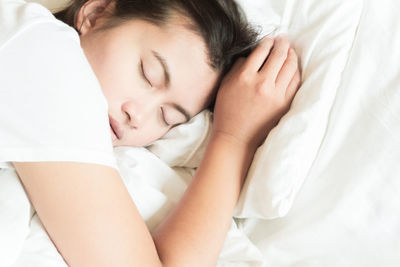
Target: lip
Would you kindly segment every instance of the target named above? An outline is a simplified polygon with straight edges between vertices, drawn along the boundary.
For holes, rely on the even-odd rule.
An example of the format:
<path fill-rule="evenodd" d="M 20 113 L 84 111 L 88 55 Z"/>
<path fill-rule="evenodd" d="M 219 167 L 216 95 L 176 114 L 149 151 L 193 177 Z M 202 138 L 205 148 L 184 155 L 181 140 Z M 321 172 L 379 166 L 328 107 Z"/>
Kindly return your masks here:
<path fill-rule="evenodd" d="M 117 138 L 111 126 L 112 125 L 109 125 L 110 129 L 111 138 L 113 142 L 116 140 L 117 140 Z"/>
<path fill-rule="evenodd" d="M 117 139 L 122 139 L 123 137 L 124 132 L 123 131 L 120 126 L 118 122 L 109 115 L 109 120 L 111 128 L 115 133 Z"/>

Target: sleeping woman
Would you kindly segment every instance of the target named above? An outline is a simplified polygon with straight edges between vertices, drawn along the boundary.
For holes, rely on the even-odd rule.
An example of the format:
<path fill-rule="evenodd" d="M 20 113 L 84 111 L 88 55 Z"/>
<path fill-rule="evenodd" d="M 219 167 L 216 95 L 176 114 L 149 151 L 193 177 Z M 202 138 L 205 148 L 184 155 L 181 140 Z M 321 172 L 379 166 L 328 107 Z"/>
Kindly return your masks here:
<path fill-rule="evenodd" d="M 126 266 L 215 266 L 231 221 L 232 214 L 255 151 L 288 110 L 301 83 L 296 54 L 285 37 L 266 37 L 257 43 L 257 34 L 248 23 L 233 0 L 74 0 L 69 6 L 53 15 L 41 5 L 17 0 L 1 0 L 0 8 L 0 167 L 15 169 L 31 202 L 51 239 L 69 266 Z M 214 112 L 212 135 L 199 168 L 180 202 L 163 223 L 150 233 L 128 193 L 118 172 L 112 150 L 113 146 L 145 146 L 161 137 L 172 128 L 186 122 L 206 108 L 212 108 Z"/>

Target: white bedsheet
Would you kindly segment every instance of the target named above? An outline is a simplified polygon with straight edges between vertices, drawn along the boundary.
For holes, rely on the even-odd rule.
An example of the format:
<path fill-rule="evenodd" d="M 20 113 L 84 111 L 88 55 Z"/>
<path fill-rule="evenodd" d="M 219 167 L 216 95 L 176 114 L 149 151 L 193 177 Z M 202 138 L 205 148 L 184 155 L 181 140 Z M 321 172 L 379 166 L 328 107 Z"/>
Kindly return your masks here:
<path fill-rule="evenodd" d="M 233 220 L 218 265 L 230 267 L 288 266 L 299 267 L 322 266 L 326 267 L 349 266 L 359 267 L 378 266 L 391 267 L 400 266 L 400 184 L 400 72 L 400 18 L 397 13 L 400 8 L 398 0 L 350 0 L 339 8 L 353 4 L 362 8 L 350 12 L 358 20 L 344 67 L 341 71 L 341 80 L 329 111 L 326 130 L 310 167 L 296 193 L 286 216 L 272 220 L 247 218 Z M 0 266 L 24 267 L 29 266 L 66 266 L 48 237 L 36 215 L 31 218 L 33 211 L 13 172 L 3 171 L 0 176 Z M 153 230 L 178 200 L 194 173 L 194 168 L 176 167 L 172 168 L 145 148 L 117 148 L 116 152 L 122 176 L 149 228 Z M 280 25 L 290 20 L 298 8 L 304 8 L 302 16 L 310 21 L 326 7 L 337 1 L 304 0 L 242 0 L 253 21 L 262 23 L 265 14 L 265 34 L 282 26 L 287 27 L 290 35 L 290 25 Z M 320 29 L 328 30 L 330 16 L 348 15 L 350 10 L 346 9 L 320 18 Z M 243 211 L 257 211 L 258 207 L 250 206 L 254 200 L 249 194 L 248 205 Z M 269 205 L 266 199 L 259 199 L 257 206 Z M 316 28 L 308 28 L 303 36 L 308 36 Z M 325 48 L 335 53 L 329 45 L 329 39 Z M 305 61 L 313 53 L 302 56 Z M 317 55 L 319 51 L 309 50 Z"/>

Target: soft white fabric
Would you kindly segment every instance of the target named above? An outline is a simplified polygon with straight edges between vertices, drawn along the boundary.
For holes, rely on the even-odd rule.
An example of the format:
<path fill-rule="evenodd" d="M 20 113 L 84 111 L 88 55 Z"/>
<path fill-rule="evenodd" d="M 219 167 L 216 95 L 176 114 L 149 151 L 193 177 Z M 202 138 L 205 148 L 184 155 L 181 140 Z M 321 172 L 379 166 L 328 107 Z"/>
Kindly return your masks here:
<path fill-rule="evenodd" d="M 302 154 L 287 154 L 283 159 L 303 161 L 303 157 L 314 158 L 311 166 L 300 166 L 303 171 L 308 168 L 309 174 L 297 177 L 300 189 L 293 187 L 293 179 L 286 175 L 281 176 L 283 187 L 297 189 L 292 194 L 294 201 L 289 201 L 291 208 L 285 217 L 272 220 L 249 218 L 233 220 L 218 265 L 220 267 L 255 267 L 264 266 L 285 267 L 289 266 L 298 267 L 376 266 L 393 267 L 400 265 L 400 217 L 397 212 L 400 208 L 400 168 L 398 164 L 400 157 L 400 60 L 400 34 L 396 28 L 400 23 L 397 11 L 400 7 L 397 0 L 368 1 L 268 0 L 242 0 L 246 10 L 252 14 L 251 19 L 265 25 L 265 34 L 275 30 L 289 32 L 302 58 L 302 66 L 308 66 L 304 74 L 305 84 L 293 107 L 299 106 L 298 112 L 306 112 L 307 108 L 299 99 L 326 112 L 326 107 L 319 106 L 318 101 L 326 103 L 326 92 L 313 98 L 312 92 L 318 93 L 306 84 L 321 79 L 320 83 L 331 88 L 326 79 L 335 79 L 325 76 L 325 70 L 340 80 L 331 103 L 322 140 L 316 138 L 319 147 L 316 155 L 306 147 L 301 147 Z M 122 176 L 149 228 L 153 230 L 178 200 L 196 170 L 189 168 L 172 168 L 144 148 L 119 148 L 115 150 Z M 0 187 L 4 196 L 0 201 L 9 200 L 8 209 L 19 206 L 23 213 L 14 218 L 12 209 L 4 212 L 0 208 L 2 227 L 10 227 L 6 240 L 0 240 L 0 254 L 6 250 L 9 254 L 0 256 L 6 262 L 13 262 L 7 255 L 19 255 L 13 267 L 38 266 L 59 267 L 65 264 L 49 239 L 36 215 L 29 221 L 30 207 L 17 182 L 12 180 L 12 171 L 8 173 L 11 177 L 4 179 L 0 175 Z M 167 139 L 173 146 L 161 145 L 155 153 L 172 165 L 186 165 L 181 157 L 187 153 L 191 155 L 206 134 L 198 122 L 191 121 L 195 138 L 190 140 L 192 128 L 179 129 Z M 265 213 L 264 204 L 270 208 L 271 190 L 261 181 L 258 192 L 264 192 L 257 201 L 246 192 L 242 195 L 240 211 L 260 217 Z M 276 140 L 278 132 L 294 122 L 290 119 L 298 115 L 292 110 L 268 138 L 267 143 L 274 138 L 281 146 L 283 140 Z M 334 56 L 338 53 L 347 56 L 343 67 L 338 69 L 339 59 Z M 180 153 L 175 153 L 174 147 L 178 145 L 180 136 L 188 146 L 180 146 Z M 307 117 L 306 121 L 299 121 L 313 126 L 312 117 Z M 340 42 L 350 36 L 353 31 L 350 47 L 347 42 Z M 307 128 L 299 132 L 299 139 L 311 128 Z M 337 58 L 327 66 L 325 60 Z M 349 19 L 357 21 L 357 25 L 349 24 Z M 203 120 L 204 113 L 193 120 Z M 293 140 L 284 140 L 293 146 Z M 7 224 L 20 225 L 14 228 Z M 279 181 L 268 186 L 279 185 Z M 174 151 L 171 157 L 167 151 Z M 298 33 L 292 35 L 291 30 Z"/>
<path fill-rule="evenodd" d="M 24 241 L 31 230 L 30 227 L 30 220 L 34 211 L 30 204 L 29 200 L 14 170 L 10 168 L 5 169 L 0 169 L 0 248 L 0 266 L 10 266 L 20 255 L 20 251 L 23 247 Z"/>
<path fill-rule="evenodd" d="M 212 112 L 205 110 L 193 118 L 187 123 L 174 128 L 171 130 L 162 138 L 156 141 L 147 148 L 170 166 L 173 167 L 178 167 L 197 168 L 199 165 L 212 131 Z"/>
<path fill-rule="evenodd" d="M 107 112 L 108 106 L 97 79 L 88 62 L 80 46 L 78 34 L 69 26 L 59 21 L 44 7 L 35 3 L 27 3 L 17 0 L 1 0 L 0 5 L 0 163 L 0 168 L 12 166 L 6 162 L 19 161 L 74 161 L 101 164 L 116 167 L 115 159 L 112 152 L 112 146 Z"/>
<path fill-rule="evenodd" d="M 24 267 L 29 266 L 52 267 L 67 266 L 48 236 L 36 213 L 32 216 L 33 210 L 13 169 L 8 169 L 0 173 L 0 233 L 2 237 L 0 241 L 0 266 Z M 172 208 L 176 205 L 194 174 L 194 168 L 177 168 L 173 169 L 151 152 L 144 148 L 136 148 L 120 147 L 115 149 L 118 167 L 124 182 L 146 224 L 151 231 L 165 218 Z M 233 266 L 249 266 L 260 267 L 264 266 L 263 257 L 258 248 L 254 246 L 243 232 L 237 228 L 236 223 L 233 219 L 218 263 L 218 267 Z"/>
<path fill-rule="evenodd" d="M 296 196 L 307 176 L 317 155 L 327 129 L 329 115 L 352 47 L 361 14 L 362 1 L 344 1 L 338 0 L 327 3 L 320 1 L 275 1 L 241 0 L 240 2 L 252 23 L 259 26 L 261 35 L 287 33 L 301 58 L 301 68 L 303 72 L 303 84 L 293 103 L 290 111 L 270 134 L 263 146 L 258 149 L 251 167 L 238 204 L 235 211 L 235 217 L 242 218 L 260 218 L 269 219 L 285 216 L 290 209 Z M 200 158 L 207 143 L 199 136 L 210 136 L 204 130 L 212 131 L 206 122 L 206 127 L 200 128 L 194 123 L 178 128 L 164 139 L 158 141 L 155 147 L 149 149 L 174 166 L 198 167 L 198 165 L 189 165 L 181 159 L 189 159 L 193 156 Z M 197 149 L 195 154 L 192 149 Z"/>
<path fill-rule="evenodd" d="M 285 216 L 290 209 L 296 196 L 308 174 L 316 157 L 326 132 L 330 111 L 342 78 L 342 74 L 348 59 L 360 18 L 362 1 L 332 1 L 328 4 L 322 1 L 268 1 L 244 0 L 240 1 L 252 24 L 259 25 L 261 36 L 271 34 L 288 33 L 301 59 L 301 68 L 303 72 L 303 84 L 293 103 L 290 111 L 270 134 L 263 146 L 258 149 L 251 167 L 238 204 L 235 211 L 235 216 L 239 218 L 261 218 L 268 219 Z M 212 116 L 209 123 L 206 119 L 206 127 L 200 127 L 201 119 L 176 129 L 154 145 L 150 147 L 151 151 L 173 166 L 198 167 L 199 159 L 190 164 L 186 163 L 193 157 L 200 159 L 208 140 L 202 137 L 210 135 Z"/>
<path fill-rule="evenodd" d="M 281 120 L 278 126 L 272 130 L 264 144 L 258 149 L 251 167 L 238 204 L 235 215 L 244 218 L 261 218 L 268 219 L 285 216 L 290 209 L 299 190 L 310 171 L 318 153 L 326 132 L 331 109 L 338 89 L 341 85 L 343 71 L 347 63 L 361 14 L 362 1 L 350 1 L 334 0 L 329 2 L 316 0 L 302 1 L 286 0 L 288 1 L 271 1 L 268 9 L 272 9 L 281 15 L 280 24 L 275 33 L 288 33 L 301 59 L 301 64 L 303 84 L 292 104 L 291 110 Z"/>
<path fill-rule="evenodd" d="M 335 267 L 339 266 L 364 267 L 382 266 L 387 267 L 400 266 L 400 217 L 399 213 L 400 207 L 400 70 L 400 37 L 398 12 L 400 5 L 398 0 L 366 1 L 346 1 L 320 19 L 318 24 L 328 31 L 335 31 L 350 17 L 357 18 L 359 22 L 346 65 L 342 71 L 340 83 L 328 118 L 327 129 L 304 184 L 297 195 L 289 212 L 285 217 L 269 221 L 258 219 L 245 219 L 238 225 L 261 251 L 270 266 L 279 267 L 284 266 L 307 267 L 314 266 Z M 338 1 L 288 0 L 287 8 L 301 13 L 304 20 L 312 21 L 313 15 L 322 12 Z M 330 44 L 335 44 L 336 37 L 328 41 L 323 49 L 331 50 Z M 339 17 L 334 25 L 328 23 L 334 16 Z M 309 27 L 310 32 L 324 29 Z M 308 154 L 308 148 L 304 147 L 304 154 Z M 305 29 L 304 38 L 308 36 Z M 311 46 L 314 40 L 309 40 Z M 349 8 L 354 4 L 360 5 Z"/>

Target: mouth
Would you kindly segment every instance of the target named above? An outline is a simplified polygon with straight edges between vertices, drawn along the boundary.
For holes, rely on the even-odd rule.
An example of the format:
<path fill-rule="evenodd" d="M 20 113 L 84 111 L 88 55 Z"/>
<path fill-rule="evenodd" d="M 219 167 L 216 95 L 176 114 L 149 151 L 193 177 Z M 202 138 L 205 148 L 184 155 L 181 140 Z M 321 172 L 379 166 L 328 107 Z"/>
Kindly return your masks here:
<path fill-rule="evenodd" d="M 110 123 L 110 131 L 112 139 L 112 141 L 114 141 L 118 139 L 115 132 L 112 127 Z"/>
<path fill-rule="evenodd" d="M 112 136 L 112 140 L 114 141 L 118 139 L 119 141 L 123 136 L 123 132 L 119 125 L 120 124 L 109 115 L 110 129 L 111 134 Z"/>

